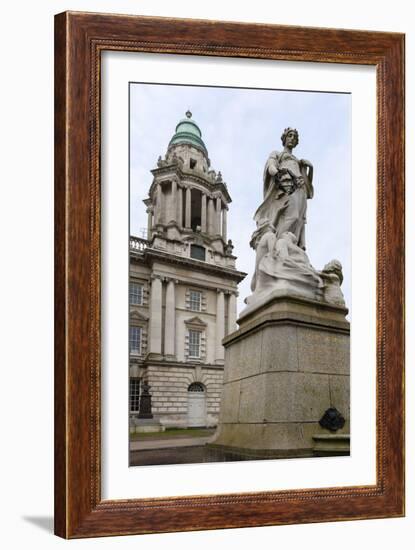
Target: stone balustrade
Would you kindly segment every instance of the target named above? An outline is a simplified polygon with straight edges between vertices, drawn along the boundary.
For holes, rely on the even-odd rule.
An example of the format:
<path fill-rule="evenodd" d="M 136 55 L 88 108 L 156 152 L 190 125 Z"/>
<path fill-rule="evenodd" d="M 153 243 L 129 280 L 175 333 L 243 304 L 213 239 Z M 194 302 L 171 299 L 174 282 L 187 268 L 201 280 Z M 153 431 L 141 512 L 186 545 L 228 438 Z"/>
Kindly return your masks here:
<path fill-rule="evenodd" d="M 148 240 L 146 239 L 133 236 L 130 236 L 130 250 L 135 251 L 142 251 L 148 247 Z"/>

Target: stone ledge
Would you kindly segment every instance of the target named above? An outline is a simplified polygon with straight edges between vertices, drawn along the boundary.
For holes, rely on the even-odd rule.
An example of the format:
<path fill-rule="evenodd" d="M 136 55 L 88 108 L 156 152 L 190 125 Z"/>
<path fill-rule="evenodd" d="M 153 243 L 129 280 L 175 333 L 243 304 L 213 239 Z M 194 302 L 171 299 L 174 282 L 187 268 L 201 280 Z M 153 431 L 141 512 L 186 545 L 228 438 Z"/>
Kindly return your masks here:
<path fill-rule="evenodd" d="M 344 319 L 348 312 L 348 308 L 320 300 L 316 300 L 293 293 L 280 290 L 274 290 L 263 298 L 250 306 L 248 306 L 242 311 L 238 321 L 238 324 L 244 323 L 251 315 L 261 313 L 261 310 L 267 311 L 271 308 L 274 309 L 276 304 L 290 304 L 292 308 L 294 304 L 298 304 L 304 307 L 306 305 L 318 311 L 325 310 L 324 317 L 327 318 L 327 312 L 332 315 L 340 316 L 340 319 Z"/>
<path fill-rule="evenodd" d="M 350 335 L 350 323 L 344 318 L 349 310 L 331 304 L 294 296 L 281 295 L 274 292 L 266 303 L 245 315 L 237 321 L 240 326 L 239 329 L 225 337 L 222 342 L 225 347 L 238 340 L 245 337 L 250 333 L 266 327 L 266 326 L 285 325 L 302 326 L 306 328 L 323 329 L 329 332 Z M 254 318 L 250 313 L 255 313 Z"/>
<path fill-rule="evenodd" d="M 246 277 L 247 273 L 241 272 L 233 268 L 212 264 L 199 260 L 195 260 L 191 258 L 178 256 L 169 252 L 162 251 L 148 247 L 143 253 L 144 259 L 150 266 L 156 260 L 162 263 L 167 263 L 170 265 L 180 265 L 191 268 L 198 271 L 211 273 L 225 279 L 229 279 L 240 282 Z"/>
<path fill-rule="evenodd" d="M 345 456 L 350 455 L 350 434 L 317 434 L 312 437 L 314 442 L 313 453 L 314 456 L 338 456 L 340 455 Z"/>
<path fill-rule="evenodd" d="M 144 368 L 155 367 L 159 367 L 163 369 L 171 369 L 171 368 L 187 370 L 193 370 L 197 367 L 201 367 L 203 372 L 204 369 L 211 370 L 224 371 L 224 364 L 198 363 L 187 362 L 173 361 L 164 361 L 161 357 L 163 356 L 154 357 L 154 358 L 148 355 L 145 360 L 141 366 Z M 174 374 L 179 374 L 178 371 L 174 371 Z"/>
<path fill-rule="evenodd" d="M 277 450 L 273 449 L 250 449 L 230 446 L 212 443 L 208 443 L 207 446 L 229 452 L 242 457 L 248 457 L 252 460 L 259 459 L 276 459 L 299 458 L 305 458 L 314 456 L 310 449 Z"/>

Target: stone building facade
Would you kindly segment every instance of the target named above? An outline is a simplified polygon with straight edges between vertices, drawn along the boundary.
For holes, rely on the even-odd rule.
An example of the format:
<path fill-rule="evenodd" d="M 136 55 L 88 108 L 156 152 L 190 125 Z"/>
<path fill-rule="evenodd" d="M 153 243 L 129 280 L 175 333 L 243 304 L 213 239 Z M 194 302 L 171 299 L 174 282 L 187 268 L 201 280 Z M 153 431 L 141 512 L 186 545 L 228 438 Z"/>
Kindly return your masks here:
<path fill-rule="evenodd" d="M 222 339 L 236 329 L 236 314 L 237 284 L 247 275 L 236 270 L 232 244 L 227 235 L 227 214 L 231 198 L 220 173 L 211 169 L 208 153 L 199 128 L 188 111 L 185 118 L 178 123 L 164 158 L 159 157 L 156 167 L 152 170 L 153 180 L 145 202 L 148 218 L 146 239 L 130 236 L 130 423 L 132 432 L 148 422 L 149 416 L 163 427 L 213 426 L 217 425 L 224 367 L 224 350 Z M 148 410 L 148 394 L 151 394 L 151 415 Z"/>

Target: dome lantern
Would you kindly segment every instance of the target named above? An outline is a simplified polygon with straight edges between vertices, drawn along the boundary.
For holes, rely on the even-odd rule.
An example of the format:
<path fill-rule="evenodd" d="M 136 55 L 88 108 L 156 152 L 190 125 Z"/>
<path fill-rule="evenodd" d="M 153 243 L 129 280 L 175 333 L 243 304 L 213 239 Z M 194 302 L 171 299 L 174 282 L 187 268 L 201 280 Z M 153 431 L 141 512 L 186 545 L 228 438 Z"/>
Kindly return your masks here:
<path fill-rule="evenodd" d="M 186 118 L 180 120 L 176 127 L 175 132 L 169 143 L 169 150 L 173 145 L 185 144 L 190 145 L 198 149 L 208 158 L 208 151 L 202 139 L 202 133 L 196 122 L 192 118 L 192 114 L 190 110 L 187 110 L 185 114 Z"/>

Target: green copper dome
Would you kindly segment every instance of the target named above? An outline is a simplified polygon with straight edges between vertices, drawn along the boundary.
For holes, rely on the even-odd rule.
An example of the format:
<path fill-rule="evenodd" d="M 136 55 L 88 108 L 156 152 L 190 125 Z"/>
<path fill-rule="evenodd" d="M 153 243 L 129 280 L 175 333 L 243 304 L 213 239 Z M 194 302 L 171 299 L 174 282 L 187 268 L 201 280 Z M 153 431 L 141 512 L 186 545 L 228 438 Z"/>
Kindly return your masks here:
<path fill-rule="evenodd" d="M 175 133 L 171 140 L 170 139 L 169 147 L 173 145 L 183 144 L 182 143 L 191 145 L 202 151 L 208 157 L 208 153 L 205 144 L 201 138 L 202 134 L 200 129 L 192 118 L 192 114 L 190 111 L 186 111 L 186 118 L 183 119 L 177 124 Z"/>

